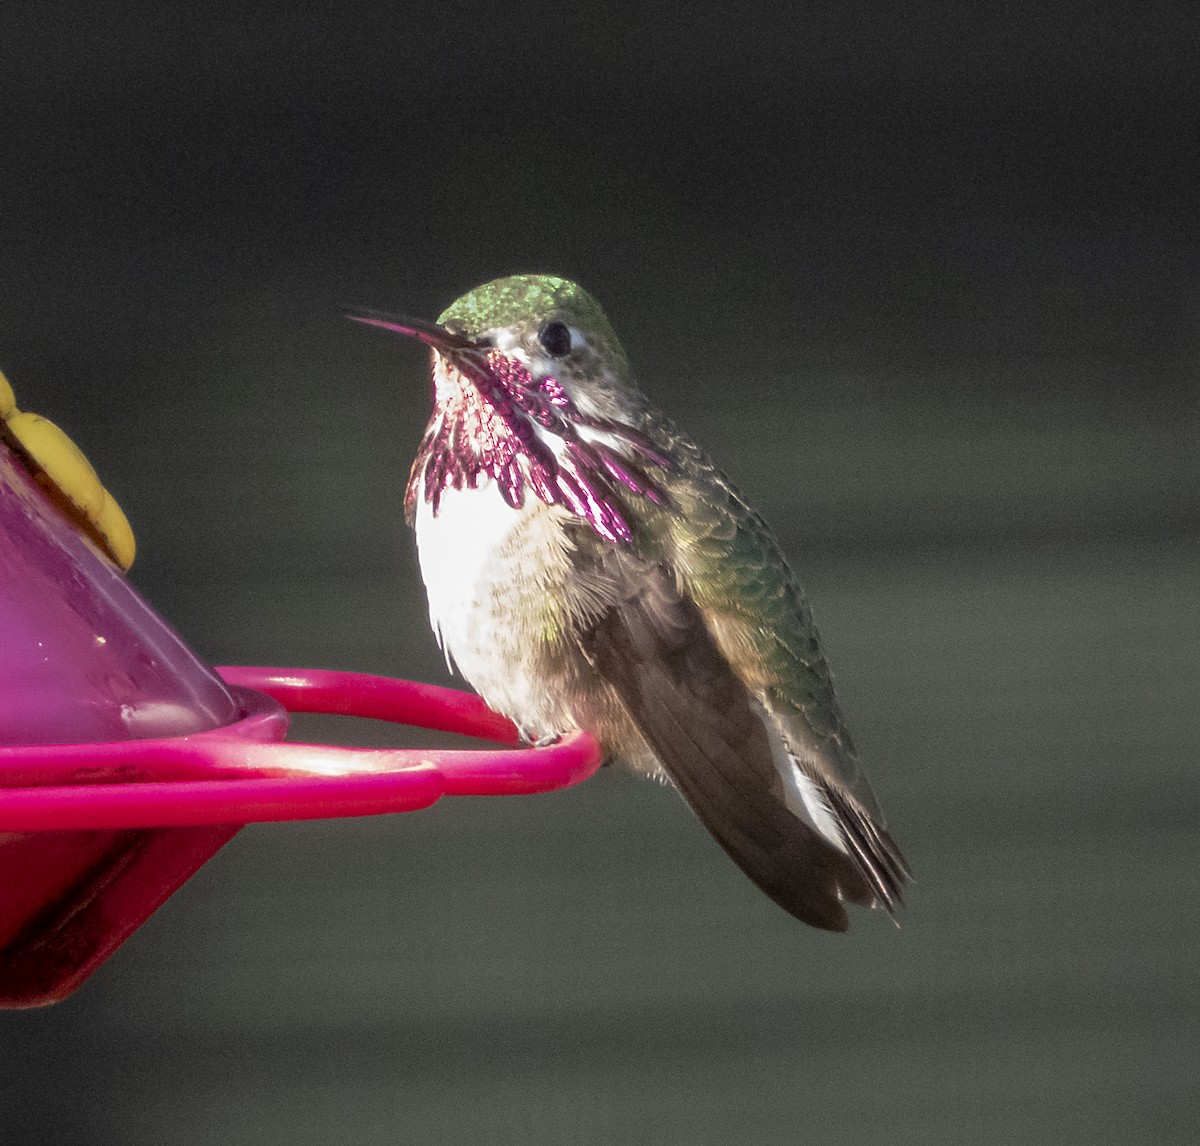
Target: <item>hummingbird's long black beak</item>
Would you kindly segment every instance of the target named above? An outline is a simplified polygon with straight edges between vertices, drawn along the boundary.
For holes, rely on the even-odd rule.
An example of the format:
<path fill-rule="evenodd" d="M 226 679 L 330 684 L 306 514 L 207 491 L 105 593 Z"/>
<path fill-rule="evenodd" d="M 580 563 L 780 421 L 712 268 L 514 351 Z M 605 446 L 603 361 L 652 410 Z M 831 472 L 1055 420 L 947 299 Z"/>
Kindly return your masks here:
<path fill-rule="evenodd" d="M 458 351 L 479 348 L 482 344 L 435 322 L 363 308 L 346 308 L 343 312 L 346 317 L 354 321 L 374 326 L 416 339 L 437 350 L 449 354 Z"/>

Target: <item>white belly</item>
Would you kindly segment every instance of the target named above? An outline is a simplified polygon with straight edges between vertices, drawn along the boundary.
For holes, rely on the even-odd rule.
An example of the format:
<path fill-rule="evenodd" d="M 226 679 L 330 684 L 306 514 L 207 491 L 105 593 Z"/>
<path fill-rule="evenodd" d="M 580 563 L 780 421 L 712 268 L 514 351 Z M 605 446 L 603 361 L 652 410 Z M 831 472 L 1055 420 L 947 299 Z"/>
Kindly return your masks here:
<path fill-rule="evenodd" d="M 418 499 L 415 526 L 420 565 L 427 594 L 431 626 L 449 659 L 493 708 L 511 718 L 534 737 L 560 731 L 574 723 L 537 676 L 537 649 L 544 638 L 553 600 L 562 601 L 562 584 L 570 570 L 562 522 L 566 510 L 546 506 L 530 496 L 519 511 L 506 504 L 491 480 L 474 489 L 444 490 L 436 517 L 422 495 Z"/>

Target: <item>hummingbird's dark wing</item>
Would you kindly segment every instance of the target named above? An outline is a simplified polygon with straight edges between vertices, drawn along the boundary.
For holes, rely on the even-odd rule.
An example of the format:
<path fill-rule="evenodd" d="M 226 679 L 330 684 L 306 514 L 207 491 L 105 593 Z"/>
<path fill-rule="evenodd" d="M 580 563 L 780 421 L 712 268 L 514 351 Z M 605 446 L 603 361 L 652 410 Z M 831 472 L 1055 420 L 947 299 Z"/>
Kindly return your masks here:
<path fill-rule="evenodd" d="M 606 546 L 600 553 L 598 575 L 615 588 L 607 607 L 582 634 L 583 649 L 595 670 L 611 687 L 689 805 L 725 850 L 772 899 L 804 922 L 831 930 L 845 930 L 849 922 L 841 900 L 870 904 L 877 898 L 854 855 L 833 846 L 812 825 L 790 811 L 762 708 L 723 654 L 696 603 L 679 589 L 675 572 L 666 564 L 646 562 L 627 550 Z"/>
<path fill-rule="evenodd" d="M 870 892 L 860 901 L 894 910 L 900 903 L 902 886 L 909 875 L 905 860 L 891 837 L 844 724 L 810 608 L 771 531 L 726 478 L 690 441 L 683 450 L 692 479 L 679 488 L 677 512 L 670 519 L 674 540 L 673 557 L 680 574 L 722 652 L 764 710 L 778 768 L 788 792 L 790 806 L 851 854 Z"/>
<path fill-rule="evenodd" d="M 636 504 L 637 548 L 605 555 L 610 577 L 622 566 L 624 587 L 591 636 L 595 664 L 612 685 L 667 772 L 717 839 L 764 890 L 794 914 L 816 925 L 840 929 L 848 924 L 839 899 L 895 911 L 909 870 L 884 821 L 845 727 L 809 607 L 770 530 L 707 455 L 659 413 L 647 409 L 648 437 L 668 444 L 664 454 L 675 459 L 670 510 Z"/>

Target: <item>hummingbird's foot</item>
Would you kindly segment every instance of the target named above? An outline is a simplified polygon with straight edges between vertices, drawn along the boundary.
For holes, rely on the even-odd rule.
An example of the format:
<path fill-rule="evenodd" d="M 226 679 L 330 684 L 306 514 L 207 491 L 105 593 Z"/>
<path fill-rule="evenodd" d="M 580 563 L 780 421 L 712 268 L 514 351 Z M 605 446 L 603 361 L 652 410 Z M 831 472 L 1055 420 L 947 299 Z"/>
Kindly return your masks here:
<path fill-rule="evenodd" d="M 559 742 L 563 735 L 560 731 L 536 736 L 528 729 L 518 723 L 517 728 L 520 740 L 525 744 L 534 748 L 542 748 L 549 747 Z"/>

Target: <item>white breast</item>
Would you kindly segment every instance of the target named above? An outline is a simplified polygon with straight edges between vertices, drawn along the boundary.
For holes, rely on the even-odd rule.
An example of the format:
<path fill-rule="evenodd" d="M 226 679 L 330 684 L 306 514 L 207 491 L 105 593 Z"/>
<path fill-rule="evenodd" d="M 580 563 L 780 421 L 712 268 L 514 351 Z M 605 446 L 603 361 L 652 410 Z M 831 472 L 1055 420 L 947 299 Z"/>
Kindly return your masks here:
<path fill-rule="evenodd" d="M 548 507 L 528 494 L 523 508 L 515 510 L 505 502 L 490 479 L 476 489 L 444 490 L 436 517 L 431 506 L 419 497 L 415 525 L 422 575 L 425 582 L 431 623 L 446 657 L 492 706 L 535 736 L 573 726 L 560 689 L 548 688 L 540 653 L 554 602 L 562 599 L 569 570 L 568 548 L 562 522 L 568 513 L 560 507 Z"/>
<path fill-rule="evenodd" d="M 428 599 L 430 621 L 440 645 L 450 653 L 461 648 L 465 619 L 484 607 L 485 572 L 494 578 L 512 534 L 528 510 L 515 510 L 502 499 L 494 481 L 488 480 L 475 489 L 445 489 L 441 497 L 436 518 L 430 503 L 421 494 L 418 498 L 415 528 L 421 568 Z"/>

